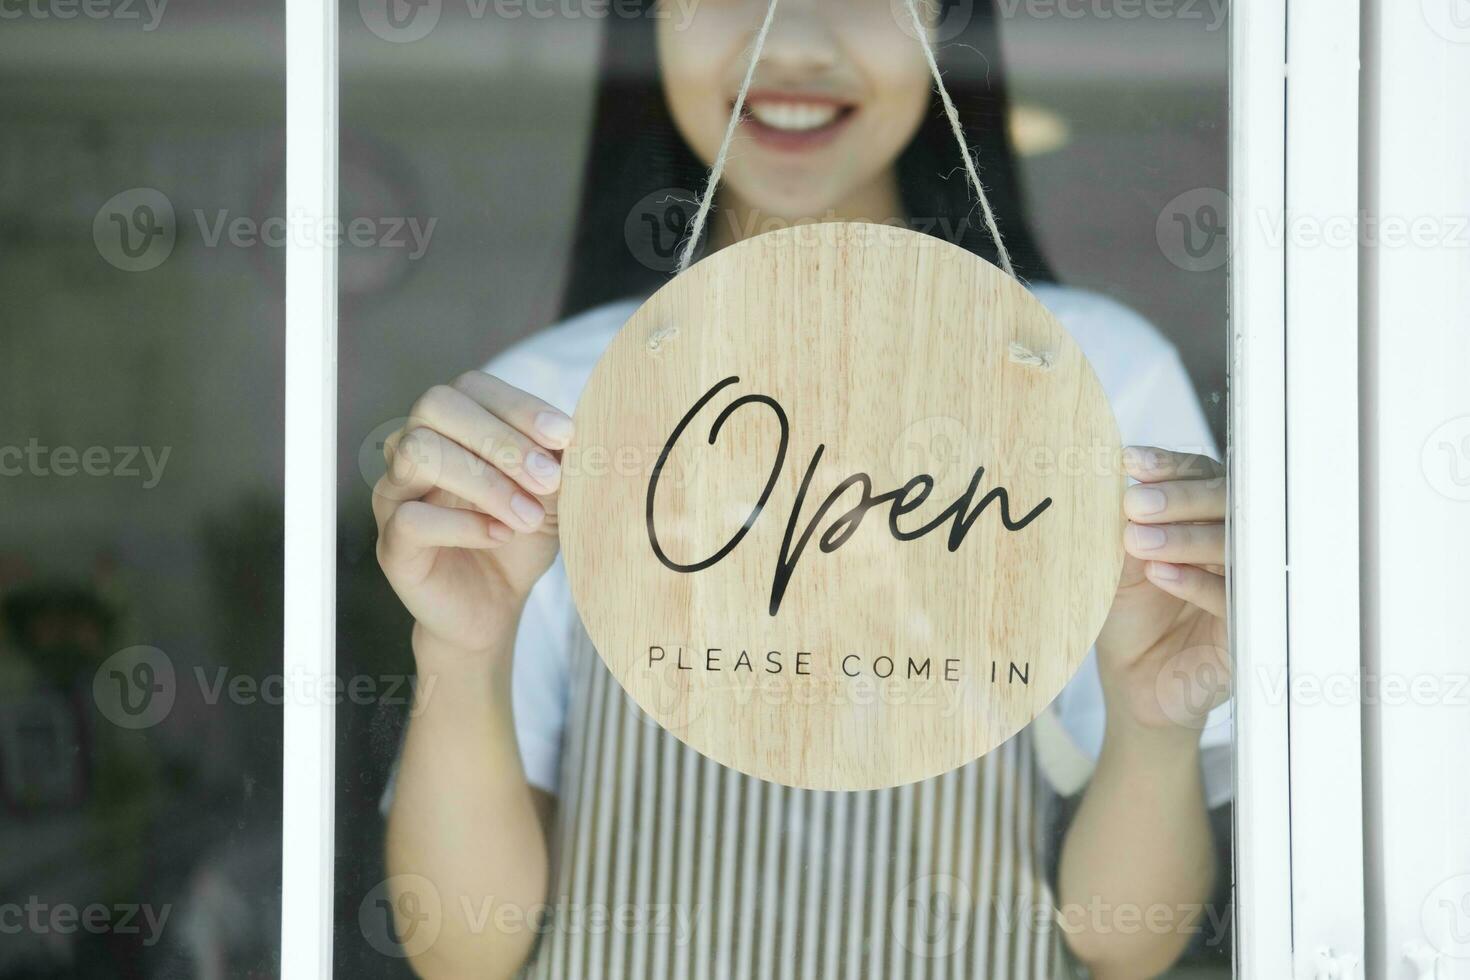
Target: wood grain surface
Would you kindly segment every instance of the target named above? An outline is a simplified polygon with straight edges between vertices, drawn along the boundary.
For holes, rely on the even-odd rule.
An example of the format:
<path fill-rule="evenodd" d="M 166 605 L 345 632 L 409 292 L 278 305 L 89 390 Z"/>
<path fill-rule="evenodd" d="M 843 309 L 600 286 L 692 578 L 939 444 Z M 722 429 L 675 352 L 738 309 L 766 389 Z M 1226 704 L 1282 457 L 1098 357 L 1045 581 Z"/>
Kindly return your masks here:
<path fill-rule="evenodd" d="M 969 762 L 1006 740 L 1043 710 L 1078 669 L 1110 606 L 1123 560 L 1119 436 L 1102 388 L 1075 342 L 1025 287 L 974 255 L 941 240 L 889 226 L 832 222 L 769 233 L 726 248 L 666 284 L 635 313 L 605 352 L 576 407 L 576 439 L 566 452 L 559 515 L 565 561 L 576 606 L 603 659 L 631 697 L 661 725 L 718 762 L 759 778 L 810 789 L 866 790 L 927 778 Z M 1016 343 L 1049 363 L 1020 363 L 1011 350 Z"/>

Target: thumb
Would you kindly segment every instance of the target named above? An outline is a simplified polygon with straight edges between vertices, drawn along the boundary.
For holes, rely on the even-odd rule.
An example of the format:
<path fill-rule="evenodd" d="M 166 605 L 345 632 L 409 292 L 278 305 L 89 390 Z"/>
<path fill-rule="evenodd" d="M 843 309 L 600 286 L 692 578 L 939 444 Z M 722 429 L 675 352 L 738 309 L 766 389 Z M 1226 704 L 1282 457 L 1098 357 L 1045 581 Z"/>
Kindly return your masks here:
<path fill-rule="evenodd" d="M 1096 643 L 1100 654 L 1106 651 L 1124 656 L 1125 660 L 1140 652 L 1157 639 L 1161 623 L 1170 619 L 1168 605 L 1175 600 L 1148 580 L 1145 573 L 1146 561 L 1126 554 L 1114 600 Z"/>
<path fill-rule="evenodd" d="M 1120 591 L 1146 582 L 1146 561 L 1124 551 L 1125 559 L 1120 576 L 1118 587 Z"/>

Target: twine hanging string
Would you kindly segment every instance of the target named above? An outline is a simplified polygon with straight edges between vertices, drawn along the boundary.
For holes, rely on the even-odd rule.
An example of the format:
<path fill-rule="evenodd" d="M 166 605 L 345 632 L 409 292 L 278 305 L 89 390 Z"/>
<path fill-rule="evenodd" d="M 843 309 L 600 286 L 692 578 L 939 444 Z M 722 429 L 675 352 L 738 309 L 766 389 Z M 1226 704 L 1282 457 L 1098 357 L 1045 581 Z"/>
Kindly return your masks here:
<path fill-rule="evenodd" d="M 753 43 L 751 57 L 720 147 L 713 164 L 696 212 L 677 262 L 675 274 L 685 271 L 690 264 L 703 232 L 718 184 L 722 176 L 736 129 L 742 117 L 745 103 L 764 45 L 769 34 L 779 0 L 770 0 L 766 15 Z M 915 34 L 921 45 L 953 134 L 960 150 L 968 176 L 977 195 L 986 227 L 995 245 L 1001 269 L 1014 278 L 1015 274 L 1010 255 L 1003 241 L 964 134 L 958 113 L 944 84 L 926 26 L 918 10 L 918 0 L 905 0 Z"/>
<path fill-rule="evenodd" d="M 745 102 L 765 43 L 770 31 L 779 0 L 769 0 L 769 5 L 760 29 L 754 41 L 750 61 L 739 90 L 718 152 L 714 161 L 687 238 L 678 259 L 675 274 L 681 273 L 688 268 L 703 232 L 717 186 L 722 176 L 734 135 L 743 114 Z"/>
<path fill-rule="evenodd" d="M 916 0 L 906 0 L 906 5 L 916 34 L 923 50 L 944 109 L 965 164 L 967 172 L 978 197 L 986 227 L 995 245 L 1001 267 L 1007 274 L 1015 278 L 1015 273 L 1008 250 L 1003 241 L 987 196 L 979 177 L 970 149 L 966 141 L 957 111 L 943 82 L 927 29 L 920 16 Z"/>

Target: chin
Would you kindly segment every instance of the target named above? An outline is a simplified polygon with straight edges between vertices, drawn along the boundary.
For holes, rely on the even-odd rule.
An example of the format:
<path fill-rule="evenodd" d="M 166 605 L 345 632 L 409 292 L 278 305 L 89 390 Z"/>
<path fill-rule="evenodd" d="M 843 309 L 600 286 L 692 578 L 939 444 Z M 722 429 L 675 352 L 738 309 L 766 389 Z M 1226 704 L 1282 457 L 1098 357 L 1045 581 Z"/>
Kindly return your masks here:
<path fill-rule="evenodd" d="M 842 189 L 829 187 L 792 186 L 788 176 L 765 175 L 751 182 L 751 190 L 732 183 L 732 190 L 756 213 L 757 223 L 754 232 L 773 230 L 775 226 L 802 221 L 834 220 L 840 203 L 850 195 Z"/>

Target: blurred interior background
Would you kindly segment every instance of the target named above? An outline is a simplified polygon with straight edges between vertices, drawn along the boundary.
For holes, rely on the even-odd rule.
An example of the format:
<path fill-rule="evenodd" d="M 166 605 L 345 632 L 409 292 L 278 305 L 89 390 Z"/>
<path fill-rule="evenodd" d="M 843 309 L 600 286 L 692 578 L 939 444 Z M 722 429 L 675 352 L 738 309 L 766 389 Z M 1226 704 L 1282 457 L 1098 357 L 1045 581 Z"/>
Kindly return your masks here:
<path fill-rule="evenodd" d="M 62 17 L 48 0 L 0 21 L 0 378 L 0 786 L 0 902 L 107 907 L 110 929 L 29 930 L 0 944 L 0 976 L 274 976 L 278 970 L 280 696 L 281 586 L 283 251 L 267 219 L 283 216 L 284 7 L 242 0 L 110 5 L 108 17 Z M 409 622 L 376 569 L 369 489 L 381 440 L 422 390 L 486 359 L 555 319 L 574 223 L 602 20 L 577 3 L 511 17 L 472 0 L 425 0 L 439 20 L 423 38 L 389 40 L 371 0 L 341 6 L 341 217 L 374 219 L 377 240 L 341 249 L 339 469 L 339 661 L 342 677 L 371 677 L 370 696 L 345 699 L 338 713 L 337 969 L 345 976 L 407 976 L 359 925 L 359 908 L 383 877 L 378 803 L 406 713 Z M 1062 282 L 1101 291 L 1139 310 L 1179 347 L 1222 446 L 1227 343 L 1224 267 L 1192 268 L 1159 234 L 1179 196 L 1227 186 L 1227 28 L 1202 4 L 1194 17 L 1128 18 L 1101 0 L 1062 17 L 1057 6 L 1005 2 L 1003 41 L 1027 198 L 1042 245 Z M 154 934 L 117 927 L 127 905 L 167 915 Z"/>

